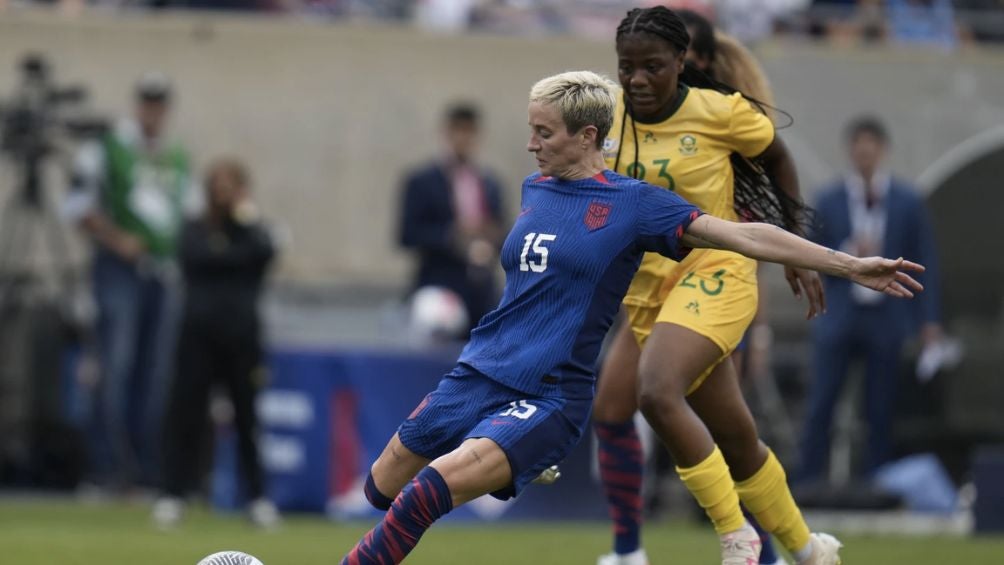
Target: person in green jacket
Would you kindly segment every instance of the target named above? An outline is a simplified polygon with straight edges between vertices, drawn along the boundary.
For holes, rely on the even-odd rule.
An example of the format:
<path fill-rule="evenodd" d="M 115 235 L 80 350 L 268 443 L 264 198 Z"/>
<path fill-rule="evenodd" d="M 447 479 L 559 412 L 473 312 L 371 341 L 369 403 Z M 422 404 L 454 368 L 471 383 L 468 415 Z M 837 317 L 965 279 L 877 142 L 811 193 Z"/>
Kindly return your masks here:
<path fill-rule="evenodd" d="M 121 120 L 100 140 L 83 146 L 76 158 L 67 210 L 93 242 L 93 289 L 97 308 L 96 349 L 102 375 L 93 391 L 92 417 L 91 478 L 100 485 L 117 490 L 138 484 L 156 485 L 160 444 L 160 427 L 174 341 L 177 293 L 174 259 L 190 181 L 188 157 L 183 147 L 165 137 L 165 128 L 172 102 L 172 86 L 167 76 L 152 72 L 142 75 L 136 85 L 134 117 Z"/>

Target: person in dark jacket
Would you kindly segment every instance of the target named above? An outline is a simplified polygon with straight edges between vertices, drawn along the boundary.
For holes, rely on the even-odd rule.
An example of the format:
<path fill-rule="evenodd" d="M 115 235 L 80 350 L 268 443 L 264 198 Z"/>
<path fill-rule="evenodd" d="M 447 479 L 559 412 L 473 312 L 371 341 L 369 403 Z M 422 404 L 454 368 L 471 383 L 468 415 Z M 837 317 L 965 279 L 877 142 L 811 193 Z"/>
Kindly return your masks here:
<path fill-rule="evenodd" d="M 183 497 L 198 486 L 199 457 L 207 429 L 207 415 L 213 384 L 226 387 L 233 408 L 238 440 L 238 450 L 249 506 L 249 516 L 256 525 L 270 527 L 277 525 L 279 517 L 274 505 L 266 498 L 256 439 L 255 395 L 263 383 L 261 330 L 258 303 L 267 269 L 275 253 L 274 245 L 249 197 L 249 176 L 243 164 L 233 159 L 222 159 L 212 164 L 206 176 L 207 210 L 203 216 L 186 224 L 182 233 L 179 253 L 185 284 L 185 297 L 177 366 L 166 422 L 165 478 L 162 497 L 154 504 L 153 518 L 159 527 L 174 526 L 182 517 Z"/>
<path fill-rule="evenodd" d="M 817 206 L 817 226 L 811 238 L 822 245 L 859 255 L 880 254 L 891 257 L 915 257 L 928 269 L 917 277 L 926 290 L 913 301 L 886 300 L 879 292 L 856 288 L 835 277 L 823 276 L 827 300 L 827 314 L 813 321 L 813 373 L 801 443 L 801 468 L 795 479 L 801 482 L 813 482 L 825 479 L 834 409 L 849 375 L 850 364 L 858 360 L 865 364 L 864 409 L 869 428 L 867 447 L 861 471 L 866 476 L 888 461 L 892 453 L 892 429 L 897 397 L 897 388 L 903 344 L 910 336 L 918 335 L 924 347 L 933 345 L 945 335 L 940 323 L 939 276 L 935 238 L 922 197 L 911 184 L 891 174 L 884 163 L 889 150 L 889 135 L 881 120 L 865 115 L 852 121 L 847 127 L 846 140 L 852 171 L 822 191 Z"/>
<path fill-rule="evenodd" d="M 420 168 L 406 177 L 402 196 L 399 241 L 402 246 L 416 253 L 417 267 L 411 291 L 428 286 L 443 287 L 456 293 L 466 308 L 470 327 L 474 326 L 481 317 L 496 306 L 499 297 L 495 277 L 496 258 L 503 238 L 502 198 L 499 185 L 494 176 L 474 163 L 479 134 L 479 115 L 475 106 L 459 104 L 448 109 L 445 120 L 447 155 Z"/>

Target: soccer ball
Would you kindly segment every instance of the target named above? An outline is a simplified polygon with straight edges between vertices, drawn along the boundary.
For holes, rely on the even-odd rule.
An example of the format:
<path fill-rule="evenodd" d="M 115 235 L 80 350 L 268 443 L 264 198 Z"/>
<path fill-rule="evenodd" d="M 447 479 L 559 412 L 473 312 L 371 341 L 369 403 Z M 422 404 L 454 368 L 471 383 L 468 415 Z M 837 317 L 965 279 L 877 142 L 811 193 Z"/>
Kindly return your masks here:
<path fill-rule="evenodd" d="M 446 288 L 435 286 L 426 286 L 417 290 L 412 297 L 410 312 L 411 330 L 422 339 L 431 339 L 435 340 L 456 338 L 466 330 L 468 325 L 468 314 L 461 298 L 454 292 Z"/>
<path fill-rule="evenodd" d="M 197 565 L 264 565 L 261 561 L 255 557 L 239 551 L 223 551 L 208 556 L 202 559 Z"/>

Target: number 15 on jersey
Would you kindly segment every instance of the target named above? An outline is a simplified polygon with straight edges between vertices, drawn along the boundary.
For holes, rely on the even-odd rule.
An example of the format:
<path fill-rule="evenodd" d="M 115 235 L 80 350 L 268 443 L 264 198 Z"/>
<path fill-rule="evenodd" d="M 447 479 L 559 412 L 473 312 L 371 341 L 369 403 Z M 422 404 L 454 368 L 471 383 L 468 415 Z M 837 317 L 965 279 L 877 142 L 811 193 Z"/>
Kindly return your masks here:
<path fill-rule="evenodd" d="M 525 243 L 522 249 L 520 260 L 520 271 L 531 271 L 537 273 L 544 272 L 547 268 L 547 264 L 549 251 L 545 244 L 556 239 L 556 235 L 550 234 L 540 234 L 532 232 L 527 234 L 524 238 Z M 534 254 L 539 255 L 539 260 L 535 260 L 527 257 L 532 248 Z"/>

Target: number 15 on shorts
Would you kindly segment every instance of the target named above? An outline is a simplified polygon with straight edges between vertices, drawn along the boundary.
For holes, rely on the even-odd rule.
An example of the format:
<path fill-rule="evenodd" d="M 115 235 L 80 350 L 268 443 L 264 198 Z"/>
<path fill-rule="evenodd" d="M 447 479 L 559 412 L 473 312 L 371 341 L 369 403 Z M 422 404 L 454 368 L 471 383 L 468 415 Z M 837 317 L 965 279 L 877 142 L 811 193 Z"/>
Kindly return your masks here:
<path fill-rule="evenodd" d="M 514 401 L 509 403 L 509 408 L 506 409 L 498 415 L 503 417 L 510 416 L 524 420 L 528 419 L 539 409 L 525 400 L 524 400 Z"/>

